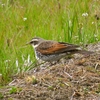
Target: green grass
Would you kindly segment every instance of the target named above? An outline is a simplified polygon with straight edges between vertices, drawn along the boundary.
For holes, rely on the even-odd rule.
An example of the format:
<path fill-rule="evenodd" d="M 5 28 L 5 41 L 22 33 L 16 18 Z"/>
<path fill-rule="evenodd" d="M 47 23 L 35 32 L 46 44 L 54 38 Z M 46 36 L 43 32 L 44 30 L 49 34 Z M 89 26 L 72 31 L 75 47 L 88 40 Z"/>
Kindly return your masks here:
<path fill-rule="evenodd" d="M 37 36 L 42 37 L 46 39 L 50 39 L 55 40 L 62 41 L 79 44 L 86 44 L 96 42 L 100 40 L 100 21 L 95 19 L 95 13 L 97 13 L 98 15 L 100 1 L 95 1 L 87 0 L 81 1 L 83 0 L 1 0 L 0 5 L 0 56 L 0 74 L 2 74 L 2 80 L 0 83 L 3 85 L 7 84 L 11 79 L 11 76 L 18 73 L 23 72 L 29 69 L 29 64 L 33 63 L 33 67 L 35 61 L 33 49 L 31 46 L 26 46 L 25 44 L 29 41 L 30 41 L 32 37 Z M 87 16 L 82 16 L 84 13 L 89 15 Z"/>

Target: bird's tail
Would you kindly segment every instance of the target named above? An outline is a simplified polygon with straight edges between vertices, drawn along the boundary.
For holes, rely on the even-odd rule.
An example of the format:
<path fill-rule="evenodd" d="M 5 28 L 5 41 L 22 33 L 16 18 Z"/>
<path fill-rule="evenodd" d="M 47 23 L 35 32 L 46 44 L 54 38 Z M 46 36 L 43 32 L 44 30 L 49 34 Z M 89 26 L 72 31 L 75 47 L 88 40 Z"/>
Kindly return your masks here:
<path fill-rule="evenodd" d="M 83 50 L 75 50 L 71 52 L 74 53 L 72 54 L 77 53 L 84 55 L 90 55 L 94 53 L 95 52 Z"/>

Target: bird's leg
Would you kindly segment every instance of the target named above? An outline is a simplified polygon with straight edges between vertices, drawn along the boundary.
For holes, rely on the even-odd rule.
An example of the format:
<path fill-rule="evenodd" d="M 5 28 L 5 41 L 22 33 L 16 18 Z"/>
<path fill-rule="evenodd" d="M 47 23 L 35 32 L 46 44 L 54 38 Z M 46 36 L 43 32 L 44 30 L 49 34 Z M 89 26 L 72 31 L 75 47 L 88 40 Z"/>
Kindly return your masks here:
<path fill-rule="evenodd" d="M 37 60 L 36 63 L 35 67 L 36 65 L 35 72 L 41 69 L 44 69 L 44 64 L 45 62 L 41 60 Z"/>

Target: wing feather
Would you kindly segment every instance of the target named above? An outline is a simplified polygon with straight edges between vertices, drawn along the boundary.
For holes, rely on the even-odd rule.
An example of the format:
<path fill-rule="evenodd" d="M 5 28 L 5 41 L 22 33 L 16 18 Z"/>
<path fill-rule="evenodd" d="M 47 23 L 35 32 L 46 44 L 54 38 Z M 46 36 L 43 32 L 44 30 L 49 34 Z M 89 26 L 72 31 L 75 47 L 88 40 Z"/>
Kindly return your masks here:
<path fill-rule="evenodd" d="M 77 45 L 69 44 L 70 43 L 58 42 L 51 41 L 47 41 L 42 43 L 38 46 L 37 50 L 40 52 L 42 52 L 42 54 L 57 54 L 58 52 L 58 54 L 63 52 L 67 52 L 75 49 L 80 46 Z"/>

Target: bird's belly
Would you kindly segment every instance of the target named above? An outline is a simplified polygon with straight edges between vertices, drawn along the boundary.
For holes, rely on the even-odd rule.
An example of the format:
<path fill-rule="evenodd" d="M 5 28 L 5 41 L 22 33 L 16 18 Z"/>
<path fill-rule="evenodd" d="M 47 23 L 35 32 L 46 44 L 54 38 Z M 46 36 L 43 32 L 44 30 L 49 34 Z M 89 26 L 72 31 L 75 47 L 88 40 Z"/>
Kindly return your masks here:
<path fill-rule="evenodd" d="M 34 53 L 36 54 L 36 59 L 39 60 L 40 59 L 41 60 L 50 62 L 59 60 L 60 59 L 66 55 L 66 53 L 58 54 L 46 55 L 44 55 L 38 52 Z"/>

